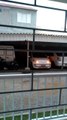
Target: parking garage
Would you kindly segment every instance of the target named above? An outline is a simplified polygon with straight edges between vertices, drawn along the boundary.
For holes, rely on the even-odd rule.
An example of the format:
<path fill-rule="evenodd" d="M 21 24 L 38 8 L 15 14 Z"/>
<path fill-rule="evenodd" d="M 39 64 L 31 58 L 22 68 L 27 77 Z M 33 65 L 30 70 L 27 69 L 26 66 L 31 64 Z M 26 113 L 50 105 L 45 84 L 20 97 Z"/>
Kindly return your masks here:
<path fill-rule="evenodd" d="M 45 58 L 43 57 L 48 56 L 49 56 L 49 57 L 53 55 L 54 53 L 58 53 L 57 54 L 62 56 L 64 55 L 67 56 L 67 43 L 63 43 L 51 42 L 53 43 L 49 42 L 38 42 L 38 41 L 33 43 L 32 41 L 2 41 L 4 42 L 0 42 L 0 45 L 3 46 L 13 46 L 14 48 L 14 50 L 13 50 L 15 54 L 15 61 L 16 61 L 18 65 L 18 69 L 16 69 L 17 70 L 24 70 L 27 66 L 27 61 L 29 58 L 28 65 L 29 63 L 28 67 L 32 67 L 30 65 L 31 60 L 30 62 L 30 58 L 32 58 L 32 56 L 37 57 Z M 34 51 L 33 49 L 34 47 Z M 27 54 L 28 52 L 28 56 Z M 15 67 L 14 69 L 15 71 Z"/>

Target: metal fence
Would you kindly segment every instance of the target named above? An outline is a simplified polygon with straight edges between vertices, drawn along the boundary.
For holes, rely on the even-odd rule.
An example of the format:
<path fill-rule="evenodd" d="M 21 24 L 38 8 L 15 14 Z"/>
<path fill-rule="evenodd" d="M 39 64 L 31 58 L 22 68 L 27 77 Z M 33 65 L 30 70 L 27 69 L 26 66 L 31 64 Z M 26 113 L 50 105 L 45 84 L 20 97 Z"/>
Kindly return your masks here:
<path fill-rule="evenodd" d="M 44 71 L 39 71 L 37 72 L 32 70 L 30 73 L 24 74 L 19 72 L 13 73 L 0 73 L 0 120 L 34 120 L 43 119 L 41 120 L 48 119 L 63 119 L 67 118 L 67 72 L 61 71 L 54 72 L 49 70 L 48 72 Z M 47 7 L 42 5 L 38 5 L 36 0 L 34 0 L 34 2 L 33 4 L 17 2 L 6 0 L 0 0 L 1 1 L 9 2 L 12 3 L 16 3 L 33 6 L 36 7 L 51 9 L 62 11 L 66 12 L 65 13 L 65 17 L 64 28 L 65 29 L 61 30 L 43 29 L 30 27 L 26 27 L 7 25 L 0 24 L 0 27 L 6 27 L 11 28 L 32 30 L 33 32 L 32 46 L 32 50 L 26 49 L 26 53 L 33 52 L 31 53 L 36 52 L 35 45 L 35 38 L 36 30 L 46 31 L 63 32 L 67 32 L 66 29 L 66 27 L 67 11 L 65 10 L 55 8 Z M 44 51 L 38 50 L 37 52 L 46 52 Z M 61 51 L 62 53 L 64 52 L 62 51 Z M 54 52 L 53 50 L 52 52 Z M 63 55 L 64 57 L 64 54 Z M 28 59 L 28 56 L 27 57 Z"/>
<path fill-rule="evenodd" d="M 44 72 L 40 73 L 31 73 L 23 74 L 19 73 L 7 74 L 0 74 L 0 120 L 23 120 L 46 119 L 56 119 L 63 118 L 61 119 L 67 118 L 67 72 L 49 72 L 43 73 Z"/>

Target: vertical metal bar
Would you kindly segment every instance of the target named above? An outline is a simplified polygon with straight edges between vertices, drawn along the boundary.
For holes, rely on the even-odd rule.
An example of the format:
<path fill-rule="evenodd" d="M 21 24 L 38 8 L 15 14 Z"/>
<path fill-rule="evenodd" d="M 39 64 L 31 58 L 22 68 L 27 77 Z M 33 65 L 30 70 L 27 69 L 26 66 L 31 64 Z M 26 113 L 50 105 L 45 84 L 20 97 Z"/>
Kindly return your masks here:
<path fill-rule="evenodd" d="M 64 89 L 64 98 L 63 96 L 64 100 L 64 105 L 67 101 L 66 98 L 66 94 L 67 90 L 66 92 L 67 89 Z M 66 107 L 65 105 L 63 108 L 63 115 L 65 115 Z M 66 77 L 64 87 L 67 87 L 67 74 Z"/>
<path fill-rule="evenodd" d="M 62 88 L 60 88 L 59 93 L 59 106 L 61 103 L 61 98 Z"/>
<path fill-rule="evenodd" d="M 30 70 L 29 63 L 29 41 L 27 41 L 27 68 L 26 66 L 25 70 Z"/>
<path fill-rule="evenodd" d="M 46 102 L 46 91 L 44 90 L 44 95 L 43 102 L 43 106 L 47 105 L 46 104 L 45 100 Z M 44 79 L 44 89 L 46 88 L 46 76 Z M 44 107 L 43 116 L 44 120 L 45 118 L 45 113 L 46 111 Z"/>
<path fill-rule="evenodd" d="M 27 68 L 29 68 L 29 41 L 27 41 Z"/>
<path fill-rule="evenodd" d="M 6 110 L 6 101 L 5 94 L 3 94 L 3 106 L 4 104 L 3 108 L 5 112 Z M 5 91 L 5 81 L 4 79 L 3 88 L 4 93 Z M 6 114 L 4 112 L 4 120 L 6 120 Z"/>
<path fill-rule="evenodd" d="M 21 93 L 21 109 L 23 109 L 23 92 Z M 23 120 L 23 111 L 21 111 L 21 120 Z M 23 84 L 21 84 L 22 85 L 21 90 L 23 90 Z M 22 81 L 22 80 L 21 80 Z M 22 82 L 21 83 L 22 83 Z"/>
<path fill-rule="evenodd" d="M 38 108 L 38 91 L 36 91 L 36 99 L 37 97 L 36 101 L 36 105 Z M 39 84 L 39 79 L 37 77 L 37 84 L 36 82 L 37 86 L 37 90 L 38 90 Z M 38 120 L 38 109 L 36 109 L 36 120 Z"/>
<path fill-rule="evenodd" d="M 30 108 L 29 115 L 29 120 L 32 120 L 32 110 Z"/>
<path fill-rule="evenodd" d="M 34 42 L 35 44 L 35 29 L 33 29 L 33 44 L 32 48 L 33 52 L 35 48 Z"/>
<path fill-rule="evenodd" d="M 12 107 L 14 111 L 14 94 L 14 93 L 12 93 Z M 14 120 L 14 112 L 12 114 L 12 120 Z M 13 82 L 13 92 L 14 90 L 14 80 L 12 80 Z"/>
<path fill-rule="evenodd" d="M 36 6 L 36 0 L 34 0 L 34 6 Z"/>
<path fill-rule="evenodd" d="M 31 86 L 30 96 L 31 98 L 31 93 L 32 95 L 31 91 L 33 91 L 33 71 L 32 69 L 31 81 Z M 30 109 L 30 113 L 29 111 L 30 115 L 29 119 L 31 120 L 32 118 L 32 109 Z M 31 102 L 28 103 L 31 104 Z M 30 107 L 31 107 L 31 106 L 30 105 Z"/>
<path fill-rule="evenodd" d="M 62 65 L 61 69 L 63 69 L 64 59 L 64 53 L 62 53 Z"/>
<path fill-rule="evenodd" d="M 29 99 L 28 97 L 29 101 L 29 109 L 30 107 L 31 108 L 31 92 L 29 92 Z M 28 120 L 32 120 L 31 116 L 32 118 L 32 110 L 31 109 L 29 111 L 29 115 Z"/>
<path fill-rule="evenodd" d="M 53 95 L 54 90 L 51 90 L 51 95 L 52 93 L 51 98 L 51 99 L 50 103 L 53 104 L 53 97 L 54 93 Z M 54 85 L 54 83 L 53 85 L 54 79 L 53 80 L 54 77 L 52 75 L 52 81 L 51 84 L 53 89 Z M 51 108 L 50 111 L 50 117 L 52 117 L 52 109 L 54 108 Z"/>
<path fill-rule="evenodd" d="M 59 114 L 59 107 L 57 107 L 57 118 Z M 58 77 L 59 85 L 58 86 L 60 86 L 60 76 L 57 76 Z M 59 95 L 58 95 L 58 104 L 59 104 Z M 59 94 L 59 93 L 58 94 Z"/>
<path fill-rule="evenodd" d="M 67 19 L 67 11 L 65 11 L 65 19 L 64 26 L 64 30 L 66 33 L 66 29 L 67 25 L 66 27 Z"/>
<path fill-rule="evenodd" d="M 33 71 L 32 69 L 31 81 L 31 91 L 33 91 L 33 82 L 34 78 L 33 80 L 34 76 Z"/>
<path fill-rule="evenodd" d="M 35 28 L 33 31 L 33 43 L 32 50 L 34 51 L 35 48 L 34 47 L 35 35 Z M 33 91 L 33 76 L 34 78 L 33 74 L 33 70 L 32 70 L 31 83 L 31 91 Z M 30 111 L 30 115 L 29 119 L 31 120 L 32 118 L 32 108 Z M 34 4 L 36 4 L 35 2 Z M 31 93 L 30 92 L 30 94 L 31 94 Z"/>
<path fill-rule="evenodd" d="M 31 81 L 31 90 L 29 94 L 30 94 L 29 99 L 29 107 L 31 108 L 31 100 L 30 102 L 31 96 L 31 91 L 33 91 L 33 71 L 32 69 Z M 29 115 L 29 120 L 33 119 L 32 118 L 32 108 L 31 110 L 30 108 Z"/>

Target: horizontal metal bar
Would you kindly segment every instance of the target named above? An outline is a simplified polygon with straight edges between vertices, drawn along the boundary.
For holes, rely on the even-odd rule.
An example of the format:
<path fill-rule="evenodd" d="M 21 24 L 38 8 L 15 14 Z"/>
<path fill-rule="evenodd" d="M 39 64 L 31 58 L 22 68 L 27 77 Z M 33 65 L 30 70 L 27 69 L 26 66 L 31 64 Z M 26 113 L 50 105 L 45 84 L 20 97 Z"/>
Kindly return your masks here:
<path fill-rule="evenodd" d="M 56 116 L 58 115 L 50 116 L 46 117 L 45 115 L 45 119 L 41 117 L 42 118 L 37 119 L 40 120 L 67 120 L 67 114 L 62 114 L 60 115 Z M 31 120 L 37 120 L 35 119 L 37 118 L 33 119 Z"/>
<path fill-rule="evenodd" d="M 8 113 L 17 112 L 26 111 L 39 109 L 48 108 L 55 107 L 66 106 L 67 104 L 59 104 L 61 105 L 56 105 L 44 106 L 35 107 L 23 109 L 12 110 L 8 111 L 0 111 L 0 114 Z"/>
<path fill-rule="evenodd" d="M 59 53 L 67 53 L 66 49 L 65 51 L 59 50 L 36 50 L 36 48 L 33 52 L 33 50 L 29 50 L 29 52 L 36 53 L 36 52 L 41 53 L 56 53 L 54 52 Z M 48 45 L 50 44 L 49 42 Z M 35 42 L 36 44 L 36 41 Z M 66 44 L 66 43 L 65 42 L 65 44 Z M 59 48 L 60 48 L 60 47 L 59 46 Z M 18 50 L 17 49 L 17 51 L 18 51 Z M 26 49 L 26 51 L 27 51 L 27 50 Z"/>
<path fill-rule="evenodd" d="M 59 76 L 57 75 L 61 76 L 65 76 L 66 75 L 67 77 L 67 71 L 62 72 L 64 71 L 60 71 L 52 72 L 54 71 L 50 72 L 51 71 L 47 72 L 37 73 L 33 73 L 33 76 L 37 76 L 35 77 L 39 76 L 38 77 L 42 76 L 40 77 L 45 76 Z M 30 75 L 30 74 L 29 73 L 29 75 Z"/>
<path fill-rule="evenodd" d="M 0 1 L 8 3 L 6 2 L 13 3 L 14 3 L 22 5 L 34 6 L 34 4 L 30 3 L 26 3 L 17 1 L 7 0 L 0 0 Z"/>
<path fill-rule="evenodd" d="M 27 52 L 28 51 L 33 53 L 31 54 L 36 53 L 50 53 L 48 54 L 52 53 L 56 53 L 54 52 L 59 53 L 67 53 L 67 50 L 62 51 L 62 50 L 57 51 L 59 50 L 46 50 L 48 49 L 44 50 L 40 50 L 34 49 L 36 50 L 28 49 L 30 50 L 24 49 L 15 49 L 14 47 L 14 50 L 10 49 L 9 50 L 9 51 L 22 52 Z M 5 51 L 7 49 L 0 49 L 0 50 L 4 50 Z M 34 45 L 36 42 L 37 41 L 34 41 Z M 26 41 L 21 41 L 24 42 Z M 49 42 L 48 45 L 50 44 Z M 30 40 L 29 42 L 31 42 Z M 33 41 L 32 40 L 32 42 L 33 42 Z M 40 42 L 39 41 L 39 43 L 40 43 Z M 65 42 L 65 44 L 66 44 L 66 43 Z M 48 46 L 47 45 L 47 47 L 48 47 Z M 50 47 L 51 47 L 51 46 L 50 45 Z"/>
<path fill-rule="evenodd" d="M 67 31 L 62 30 L 61 32 L 61 30 L 57 30 L 47 29 L 40 28 L 28 27 L 17 26 L 11 25 L 0 24 L 0 27 L 8 27 L 13 28 L 24 29 L 37 30 L 46 31 L 59 32 L 67 33 Z"/>
<path fill-rule="evenodd" d="M 42 72 L 43 73 L 39 72 L 34 71 L 36 70 L 33 71 L 32 69 L 31 73 L 22 73 L 18 72 L 12 73 L 0 73 L 0 78 L 4 78 L 8 77 L 6 78 L 13 77 L 31 77 L 32 75 L 32 70 L 33 72 L 33 77 L 36 76 L 34 77 L 39 77 L 42 76 L 40 77 L 45 76 L 59 76 L 57 75 L 61 76 L 65 76 L 66 75 L 67 77 L 67 71 L 54 71 L 56 72 L 52 71 Z M 35 74 L 35 72 L 36 72 L 36 73 Z"/>
<path fill-rule="evenodd" d="M 39 7 L 49 9 L 62 11 L 66 11 L 66 9 L 64 9 L 53 7 L 48 7 L 44 5 L 37 5 L 36 3 L 36 7 Z M 34 4 L 34 6 L 35 6 L 35 5 Z"/>
<path fill-rule="evenodd" d="M 36 2 L 33 3 L 29 3 L 25 2 L 27 3 L 21 2 L 17 1 L 19 2 L 15 1 L 9 0 L 0 0 L 0 1 L 5 2 L 14 3 L 22 5 L 26 5 L 31 6 L 44 8 L 57 10 L 66 11 L 66 9 L 64 9 L 53 7 L 48 7 L 44 5 L 39 5 L 34 3 Z"/>
<path fill-rule="evenodd" d="M 67 114 L 65 115 L 64 113 L 64 115 L 52 116 L 52 118 L 45 117 L 46 120 L 49 120 L 47 119 L 52 120 L 66 120 L 67 118 Z M 35 120 L 37 119 L 32 119 Z M 43 118 L 42 120 L 44 120 Z"/>
<path fill-rule="evenodd" d="M 67 89 L 67 87 L 58 87 L 56 88 L 51 88 L 39 89 L 34 89 L 30 90 L 32 89 L 28 90 L 24 90 L 16 91 L 12 91 L 0 92 L 0 94 L 6 94 L 17 93 L 26 92 L 30 92 L 41 91 L 54 90 L 58 90 Z"/>

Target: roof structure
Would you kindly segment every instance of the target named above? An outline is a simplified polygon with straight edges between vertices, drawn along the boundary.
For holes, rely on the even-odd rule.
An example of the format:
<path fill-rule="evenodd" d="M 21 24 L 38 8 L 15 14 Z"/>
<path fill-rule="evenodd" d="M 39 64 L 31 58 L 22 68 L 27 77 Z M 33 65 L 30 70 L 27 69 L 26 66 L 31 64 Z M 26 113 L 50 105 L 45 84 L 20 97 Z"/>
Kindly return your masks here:
<path fill-rule="evenodd" d="M 0 1 L 0 6 L 4 7 L 8 7 L 21 9 L 25 9 L 37 11 L 37 9 L 32 6 L 29 6 L 18 4 L 13 3 L 5 2 Z"/>
<path fill-rule="evenodd" d="M 0 41 L 25 41 L 25 40 L 29 41 L 33 41 L 33 34 L 27 33 L 22 33 L 24 34 L 20 33 L 0 33 Z M 35 34 L 35 41 L 42 42 L 50 42 L 63 43 L 67 43 L 67 35 L 63 36 L 65 35 L 60 35 L 48 34 L 44 33 L 46 34 L 37 34 L 39 33 Z"/>
<path fill-rule="evenodd" d="M 67 32 L 55 32 L 43 31 L 38 31 L 37 33 L 37 30 L 35 34 L 38 35 L 51 36 L 58 36 L 61 37 L 59 36 L 63 37 L 67 37 Z M 13 31 L 9 32 L 8 31 L 6 32 L 0 32 L 0 34 L 6 35 L 4 34 L 8 35 L 7 34 L 19 35 L 22 34 L 23 35 L 27 34 L 28 35 L 32 35 L 33 32 L 28 31 L 30 32 L 26 32 L 22 33 L 21 30 L 19 33 L 18 31 L 14 32 L 15 31 L 11 32 Z"/>

